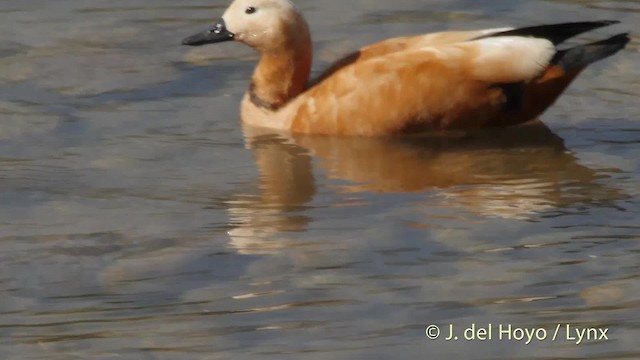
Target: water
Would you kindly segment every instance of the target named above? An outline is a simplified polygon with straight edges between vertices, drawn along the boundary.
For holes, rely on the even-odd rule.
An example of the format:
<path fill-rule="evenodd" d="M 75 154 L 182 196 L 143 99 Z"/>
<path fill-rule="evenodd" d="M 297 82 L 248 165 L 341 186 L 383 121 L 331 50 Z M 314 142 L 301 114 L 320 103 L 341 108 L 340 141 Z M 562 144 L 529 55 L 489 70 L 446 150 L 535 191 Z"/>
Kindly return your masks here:
<path fill-rule="evenodd" d="M 191 49 L 179 45 L 182 38 L 209 26 L 227 4 L 223 1 L 3 1 L 0 10 L 0 359 L 357 359 L 424 358 L 527 359 L 638 359 L 640 326 L 640 241 L 640 133 L 638 41 L 632 42 L 627 51 L 588 69 L 542 120 L 546 124 L 463 138 L 455 136 L 424 141 L 327 138 L 262 134 L 240 128 L 237 108 L 256 56 L 238 43 Z M 626 25 L 599 33 L 629 30 L 639 34 L 640 8 L 636 1 L 333 1 L 297 1 L 309 19 L 316 40 L 316 71 L 359 45 L 396 35 L 446 29 L 524 25 L 571 20 L 618 19 Z M 584 328 L 608 328 L 608 341 L 591 341 L 578 345 L 564 338 L 550 339 L 559 323 Z M 546 330 L 545 341 L 497 340 L 499 325 Z M 495 328 L 491 341 L 444 341 L 451 323 L 459 336 L 472 325 Z M 442 338 L 432 342 L 424 335 L 427 325 L 440 325 Z"/>

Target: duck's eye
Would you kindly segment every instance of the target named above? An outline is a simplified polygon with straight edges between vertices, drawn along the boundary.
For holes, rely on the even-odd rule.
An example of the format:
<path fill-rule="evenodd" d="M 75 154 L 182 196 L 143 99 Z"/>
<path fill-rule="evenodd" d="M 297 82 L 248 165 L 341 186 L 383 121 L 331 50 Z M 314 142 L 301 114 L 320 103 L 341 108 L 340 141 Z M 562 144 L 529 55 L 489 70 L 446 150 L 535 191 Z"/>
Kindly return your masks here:
<path fill-rule="evenodd" d="M 246 14 L 251 14 L 255 13 L 257 9 L 254 7 L 247 7 L 245 11 Z"/>

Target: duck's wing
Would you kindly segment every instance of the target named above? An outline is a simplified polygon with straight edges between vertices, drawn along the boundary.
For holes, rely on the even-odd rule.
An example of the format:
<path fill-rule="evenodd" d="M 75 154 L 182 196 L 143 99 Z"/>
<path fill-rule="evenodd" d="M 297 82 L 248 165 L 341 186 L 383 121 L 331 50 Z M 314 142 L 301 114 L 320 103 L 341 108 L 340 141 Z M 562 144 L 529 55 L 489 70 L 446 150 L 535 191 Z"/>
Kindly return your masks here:
<path fill-rule="evenodd" d="M 413 128 L 436 129 L 447 128 L 466 117 L 482 123 L 488 115 L 494 115 L 504 99 L 501 89 L 493 85 L 528 81 L 540 75 L 549 64 L 555 53 L 554 45 L 548 40 L 517 37 L 499 37 L 467 42 L 405 50 L 375 57 L 343 67 L 298 97 L 285 109 L 292 118 L 291 129 L 298 132 L 353 135 L 379 135 L 406 132 Z"/>
<path fill-rule="evenodd" d="M 544 111 L 586 65 L 619 51 L 629 40 L 624 34 L 602 41 L 564 51 L 557 51 L 553 40 L 524 36 L 517 34 L 505 34 L 494 37 L 485 37 L 471 41 L 414 48 L 378 56 L 343 67 L 298 97 L 283 110 L 282 114 L 290 123 L 289 128 L 296 132 L 353 135 L 386 135 L 396 133 L 408 133 L 438 129 L 474 128 L 496 125 L 509 125 L 528 120 Z"/>
<path fill-rule="evenodd" d="M 399 52 L 431 46 L 436 46 L 461 42 L 513 30 L 513 28 L 497 28 L 493 29 L 489 29 L 469 31 L 453 31 L 439 32 L 412 36 L 398 37 L 378 42 L 364 47 L 338 60 L 321 73 L 316 79 L 311 82 L 312 85 L 319 83 L 343 67 L 368 60 L 375 57 L 387 55 L 395 52 Z"/>

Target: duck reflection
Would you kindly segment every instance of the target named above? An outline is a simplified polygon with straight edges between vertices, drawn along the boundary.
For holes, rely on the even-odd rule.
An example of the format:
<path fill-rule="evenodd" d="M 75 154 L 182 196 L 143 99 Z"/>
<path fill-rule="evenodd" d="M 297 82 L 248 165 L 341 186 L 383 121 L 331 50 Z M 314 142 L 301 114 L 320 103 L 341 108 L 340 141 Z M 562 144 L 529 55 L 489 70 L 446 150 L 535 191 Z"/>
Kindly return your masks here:
<path fill-rule="evenodd" d="M 336 179 L 342 181 L 337 191 L 347 194 L 364 193 L 420 193 L 426 207 L 456 207 L 456 213 L 511 219 L 527 219 L 542 212 L 566 211 L 572 205 L 621 199 L 621 195 L 618 190 L 605 187 L 596 181 L 607 174 L 579 164 L 576 157 L 566 149 L 563 141 L 541 122 L 535 121 L 517 127 L 470 132 L 438 134 L 404 138 L 338 137 L 292 134 L 277 134 L 265 129 L 244 127 L 246 145 L 253 151 L 260 174 L 260 195 L 255 197 L 240 197 L 229 202 L 233 229 L 230 233 L 234 247 L 245 253 L 267 253 L 289 245 L 282 235 L 291 231 L 304 231 L 312 219 L 303 211 L 314 198 L 318 189 L 314 173 L 314 165 L 323 170 L 327 179 Z M 438 218 L 424 220 L 425 224 Z"/>
<path fill-rule="evenodd" d="M 252 150 L 259 169 L 259 196 L 241 195 L 227 202 L 232 228 L 229 233 L 233 247 L 243 254 L 266 254 L 287 246 L 285 238 L 271 239 L 276 233 L 303 231 L 311 220 L 307 215 L 300 215 L 309 202 L 313 200 L 316 192 L 316 185 L 311 164 L 312 160 L 307 150 L 297 145 L 287 138 L 277 134 L 261 131 L 257 129 L 245 129 L 246 146 Z"/>

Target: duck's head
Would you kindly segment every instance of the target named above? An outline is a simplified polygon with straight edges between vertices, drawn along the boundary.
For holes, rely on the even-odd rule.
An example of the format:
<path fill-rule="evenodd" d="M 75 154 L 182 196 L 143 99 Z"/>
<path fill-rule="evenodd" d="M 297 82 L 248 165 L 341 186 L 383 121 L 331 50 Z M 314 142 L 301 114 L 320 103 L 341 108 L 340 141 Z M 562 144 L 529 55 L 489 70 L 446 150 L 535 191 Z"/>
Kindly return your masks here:
<path fill-rule="evenodd" d="M 244 43 L 260 51 L 266 51 L 283 46 L 289 46 L 291 40 L 300 34 L 308 31 L 306 23 L 290 0 L 235 0 L 228 8 L 220 19 L 210 29 L 182 40 L 184 45 L 195 46 L 234 40 Z"/>

